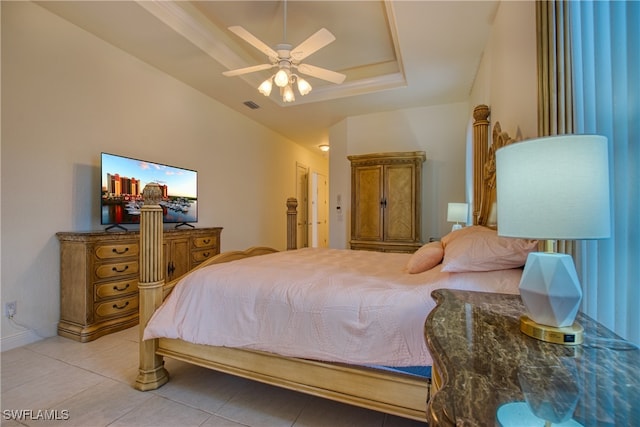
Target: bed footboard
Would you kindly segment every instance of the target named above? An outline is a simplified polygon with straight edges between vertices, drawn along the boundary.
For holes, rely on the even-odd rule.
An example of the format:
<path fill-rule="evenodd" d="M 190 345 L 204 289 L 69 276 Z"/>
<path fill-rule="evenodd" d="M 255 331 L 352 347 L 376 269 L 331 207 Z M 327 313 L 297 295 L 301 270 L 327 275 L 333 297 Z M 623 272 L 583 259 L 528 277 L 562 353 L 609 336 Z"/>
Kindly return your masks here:
<path fill-rule="evenodd" d="M 135 388 L 142 391 L 155 390 L 169 381 L 169 375 L 164 366 L 163 358 L 159 353 L 159 339 L 142 340 L 144 330 L 153 314 L 157 310 L 176 284 L 180 281 L 181 277 L 165 284 L 163 264 L 163 228 L 162 209 L 159 204 L 162 194 L 160 188 L 157 184 L 147 184 L 143 192 L 145 203 L 141 210 L 140 227 L 140 269 L 139 292 L 139 329 L 140 349 L 139 370 L 135 384 Z M 253 247 L 242 251 L 232 251 L 219 254 L 200 264 L 197 268 L 202 268 L 215 264 L 222 263 L 244 258 L 277 252 L 277 250 L 269 247 Z M 297 200 L 290 198 L 287 202 L 288 211 L 287 216 L 288 224 L 293 223 L 295 228 Z M 288 249 L 296 249 L 290 245 L 296 240 L 294 227 L 293 234 L 288 235 Z"/>

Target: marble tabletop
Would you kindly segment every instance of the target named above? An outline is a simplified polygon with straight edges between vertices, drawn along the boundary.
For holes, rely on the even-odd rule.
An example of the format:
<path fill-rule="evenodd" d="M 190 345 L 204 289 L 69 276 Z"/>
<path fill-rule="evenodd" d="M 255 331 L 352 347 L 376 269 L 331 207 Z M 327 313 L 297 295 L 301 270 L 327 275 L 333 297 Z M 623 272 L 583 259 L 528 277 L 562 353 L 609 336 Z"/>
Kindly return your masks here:
<path fill-rule="evenodd" d="M 443 289 L 434 291 L 432 295 L 438 304 L 425 322 L 425 339 L 434 359 L 434 369 L 442 376 L 442 385 L 429 402 L 428 417 L 431 427 L 438 425 L 477 426 L 510 425 L 545 425 L 545 421 L 568 426 L 640 426 L 640 348 L 625 341 L 600 324 L 580 312 L 577 319 L 585 329 L 585 340 L 582 345 L 568 346 L 543 342 L 522 334 L 519 329 L 519 317 L 526 312 L 519 296 Z"/>

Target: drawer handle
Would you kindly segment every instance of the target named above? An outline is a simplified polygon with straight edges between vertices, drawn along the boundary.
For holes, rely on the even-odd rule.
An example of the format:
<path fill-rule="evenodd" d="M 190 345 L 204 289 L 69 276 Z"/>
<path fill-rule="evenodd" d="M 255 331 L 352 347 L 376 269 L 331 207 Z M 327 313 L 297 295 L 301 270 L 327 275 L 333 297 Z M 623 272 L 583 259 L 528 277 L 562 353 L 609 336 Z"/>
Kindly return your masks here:
<path fill-rule="evenodd" d="M 127 290 L 130 286 L 130 284 L 128 283 L 122 288 L 118 288 L 117 285 L 115 285 L 113 286 L 113 290 L 121 292 Z"/>
<path fill-rule="evenodd" d="M 113 304 L 112 308 L 116 309 L 121 310 L 125 308 L 129 305 L 129 301 L 128 301 L 122 306 L 118 306 L 117 304 Z"/>
<path fill-rule="evenodd" d="M 128 247 L 125 247 L 124 250 L 118 250 L 117 248 L 113 248 L 112 251 L 114 253 L 120 255 L 127 253 L 129 249 Z"/>
<path fill-rule="evenodd" d="M 206 239 L 204 240 L 203 241 L 204 244 L 209 244 L 211 241 L 211 239 Z"/>
<path fill-rule="evenodd" d="M 127 265 L 125 265 L 123 269 L 119 270 L 115 265 L 112 269 L 112 271 L 120 273 L 125 271 L 130 267 Z"/>
<path fill-rule="evenodd" d="M 208 258 L 210 256 L 210 252 L 204 252 L 203 254 L 205 258 Z"/>

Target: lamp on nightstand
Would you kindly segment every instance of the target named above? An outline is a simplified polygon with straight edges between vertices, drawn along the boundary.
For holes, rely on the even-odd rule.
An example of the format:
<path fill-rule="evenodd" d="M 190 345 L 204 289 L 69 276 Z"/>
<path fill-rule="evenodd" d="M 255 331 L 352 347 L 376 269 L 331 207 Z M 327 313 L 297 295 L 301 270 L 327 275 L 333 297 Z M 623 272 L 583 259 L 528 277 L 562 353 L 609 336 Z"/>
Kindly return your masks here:
<path fill-rule="evenodd" d="M 447 222 L 455 222 L 451 230 L 454 231 L 462 228 L 461 222 L 466 224 L 468 216 L 468 203 L 448 203 L 447 218 Z"/>
<path fill-rule="evenodd" d="M 498 150 L 496 156 L 498 235 L 503 236 L 545 240 L 545 252 L 534 252 L 528 255 L 519 287 L 522 300 L 529 314 L 521 318 L 520 329 L 524 333 L 540 340 L 570 345 L 580 344 L 583 339 L 583 329 L 575 320 L 582 296 L 582 292 L 572 257 L 568 255 L 554 252 L 555 239 L 601 239 L 610 237 L 610 217 L 608 151 L 606 137 L 593 135 L 562 135 L 529 140 L 508 145 Z"/>

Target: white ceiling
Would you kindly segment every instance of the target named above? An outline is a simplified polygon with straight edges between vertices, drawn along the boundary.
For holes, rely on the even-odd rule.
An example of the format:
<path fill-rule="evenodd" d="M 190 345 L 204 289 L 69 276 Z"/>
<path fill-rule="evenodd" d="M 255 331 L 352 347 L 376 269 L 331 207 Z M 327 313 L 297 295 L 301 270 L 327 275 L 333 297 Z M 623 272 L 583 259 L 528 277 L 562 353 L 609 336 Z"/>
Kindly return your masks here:
<path fill-rule="evenodd" d="M 286 41 L 284 35 L 285 2 L 264 0 L 252 1 L 42 1 L 40 5 L 228 106 L 303 145 L 313 148 L 328 141 L 327 128 L 348 116 L 464 101 L 468 98 L 499 0 L 449 1 L 412 0 L 404 1 L 357 0 L 353 1 L 310 0 L 287 0 L 286 5 Z M 227 29 L 230 25 L 239 25 L 273 48 L 279 43 L 286 42 L 296 46 L 323 26 L 335 35 L 336 40 L 307 58 L 302 62 L 346 74 L 346 81 L 339 85 L 308 77 L 314 91 L 303 97 L 296 93 L 295 103 L 284 104 L 274 91 L 268 99 L 256 91 L 257 86 L 274 72 L 270 70 L 233 77 L 222 76 L 222 71 L 266 63 L 266 56 Z M 259 104 L 260 109 L 251 109 L 244 105 L 245 100 Z"/>

